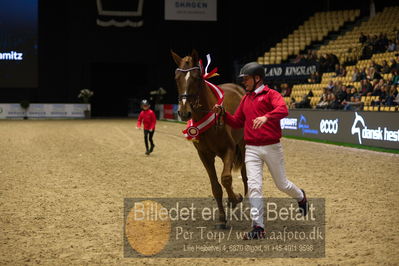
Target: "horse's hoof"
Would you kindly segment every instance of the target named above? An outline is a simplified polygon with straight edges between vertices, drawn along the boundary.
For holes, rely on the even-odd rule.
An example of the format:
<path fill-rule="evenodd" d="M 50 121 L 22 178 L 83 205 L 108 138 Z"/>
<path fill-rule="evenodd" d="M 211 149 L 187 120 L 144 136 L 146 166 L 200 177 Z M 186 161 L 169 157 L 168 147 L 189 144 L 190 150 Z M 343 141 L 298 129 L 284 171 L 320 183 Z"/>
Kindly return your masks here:
<path fill-rule="evenodd" d="M 238 203 L 242 202 L 243 201 L 243 197 L 241 193 L 239 193 L 238 196 Z"/>
<path fill-rule="evenodd" d="M 230 201 L 230 199 L 227 203 L 229 208 L 231 209 L 235 209 L 237 205 L 237 202 L 235 201 Z"/>
<path fill-rule="evenodd" d="M 219 230 L 223 230 L 230 229 L 230 225 L 229 227 L 228 225 L 224 223 L 219 223 L 221 224 L 216 224 L 215 227 L 215 229 Z"/>
<path fill-rule="evenodd" d="M 237 197 L 236 195 L 236 200 L 230 200 L 229 198 L 228 205 L 231 209 L 235 209 L 239 203 L 241 203 L 243 200 L 243 196 L 239 193 Z"/>

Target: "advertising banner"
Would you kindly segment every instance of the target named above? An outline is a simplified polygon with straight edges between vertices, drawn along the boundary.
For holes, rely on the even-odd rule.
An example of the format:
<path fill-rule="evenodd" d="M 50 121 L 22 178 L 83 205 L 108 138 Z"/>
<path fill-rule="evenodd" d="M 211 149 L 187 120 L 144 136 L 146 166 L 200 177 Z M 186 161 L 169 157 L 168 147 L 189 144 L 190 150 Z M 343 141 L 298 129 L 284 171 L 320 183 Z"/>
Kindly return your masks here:
<path fill-rule="evenodd" d="M 83 118 L 84 116 L 84 111 L 90 108 L 90 104 L 67 104 L 66 107 L 67 117 L 74 118 Z"/>
<path fill-rule="evenodd" d="M 354 144 L 392 149 L 399 149 L 399 113 L 391 112 L 354 112 L 336 111 L 290 110 L 289 116 L 281 120 L 281 127 L 283 131 L 283 135 L 290 136 L 297 136 L 315 139 L 349 143 Z"/>
<path fill-rule="evenodd" d="M 199 21 L 217 21 L 217 0 L 165 0 L 165 20 L 176 20 Z"/>
<path fill-rule="evenodd" d="M 20 104 L 0 104 L 0 119 L 13 118 L 23 118 L 25 115 L 25 111 L 21 108 Z"/>
<path fill-rule="evenodd" d="M 38 86 L 38 34 L 39 0 L 1 0 L 0 3 L 0 81 L 0 89 L 7 89 L 12 88 L 16 90 L 20 88 L 33 88 Z"/>
<path fill-rule="evenodd" d="M 304 80 L 309 78 L 311 74 L 317 72 L 319 68 L 318 63 L 303 63 L 299 64 L 279 64 L 263 65 L 265 70 L 265 80 L 288 79 L 302 79 Z"/>
<path fill-rule="evenodd" d="M 46 113 L 47 116 L 50 117 L 67 117 L 68 113 L 67 110 L 67 104 L 53 104 L 49 105 L 46 105 L 48 109 Z"/>
<path fill-rule="evenodd" d="M 177 112 L 178 110 L 178 105 L 176 104 L 160 104 L 156 105 L 156 107 L 159 112 L 159 118 L 162 119 L 174 120 L 181 121 L 180 117 L 179 117 Z"/>
<path fill-rule="evenodd" d="M 167 119 L 174 119 L 175 117 L 174 118 L 173 108 L 173 104 L 164 104 L 164 118 Z"/>
<path fill-rule="evenodd" d="M 90 110 L 90 104 L 44 104 L 40 103 L 30 104 L 26 111 L 21 107 L 19 103 L 13 103 L 11 104 L 0 104 L 0 119 L 21 119 L 25 117 L 30 118 L 84 118 L 84 110 Z"/>

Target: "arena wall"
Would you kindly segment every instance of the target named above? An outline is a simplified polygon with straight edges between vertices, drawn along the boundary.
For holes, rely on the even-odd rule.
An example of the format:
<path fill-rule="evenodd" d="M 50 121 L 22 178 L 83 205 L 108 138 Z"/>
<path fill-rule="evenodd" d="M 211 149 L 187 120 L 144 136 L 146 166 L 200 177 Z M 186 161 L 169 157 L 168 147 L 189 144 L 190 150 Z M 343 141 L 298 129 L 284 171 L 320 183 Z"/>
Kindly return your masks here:
<path fill-rule="evenodd" d="M 360 145 L 393 149 L 399 149 L 399 114 L 387 112 L 357 112 L 310 110 L 301 110 L 290 110 L 289 116 L 281 120 L 281 127 L 285 136 L 293 136 L 304 137 L 314 139 L 348 143 Z"/>
<path fill-rule="evenodd" d="M 313 139 L 347 143 L 374 147 L 378 147 L 392 149 L 399 149 L 399 114 L 395 112 L 355 112 L 324 110 L 290 110 L 289 115 L 285 118 L 281 120 L 281 126 L 284 136 L 290 136 L 303 137 Z M 159 113 L 159 118 L 167 120 L 180 120 L 177 114 L 177 105 L 165 105 L 161 104 L 156 106 Z"/>

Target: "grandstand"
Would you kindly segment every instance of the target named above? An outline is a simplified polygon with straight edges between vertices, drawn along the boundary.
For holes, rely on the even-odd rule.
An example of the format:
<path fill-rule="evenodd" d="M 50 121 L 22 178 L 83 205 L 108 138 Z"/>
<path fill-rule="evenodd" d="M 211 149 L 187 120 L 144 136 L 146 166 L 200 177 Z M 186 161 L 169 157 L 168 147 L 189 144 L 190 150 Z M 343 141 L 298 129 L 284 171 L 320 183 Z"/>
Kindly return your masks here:
<path fill-rule="evenodd" d="M 280 64 L 290 56 L 298 54 L 302 50 L 303 50 L 313 42 L 322 41 L 330 32 L 337 31 L 348 21 L 354 21 L 360 14 L 360 10 L 346 10 L 342 11 L 317 12 L 295 30 L 274 47 L 270 48 L 270 50 L 264 53 L 264 56 L 257 59 L 260 64 Z"/>
<path fill-rule="evenodd" d="M 331 81 L 335 84 L 343 85 L 356 88 L 359 92 L 361 88 L 361 81 L 354 81 L 352 77 L 356 68 L 360 70 L 372 67 L 374 63 L 381 65 L 385 59 L 388 63 L 397 58 L 398 50 L 392 51 L 380 51 L 372 53 L 370 58 L 365 57 L 363 53 L 366 45 L 360 42 L 359 37 L 362 32 L 367 36 L 382 36 L 385 34 L 389 40 L 396 40 L 397 29 L 399 29 L 399 6 L 387 7 L 381 12 L 372 17 L 360 17 L 360 10 L 348 10 L 324 12 L 320 12 L 316 13 L 280 42 L 275 47 L 271 47 L 269 51 L 265 52 L 264 56 L 258 57 L 258 63 L 263 64 L 277 64 L 284 63 L 290 56 L 297 55 L 304 51 L 312 49 L 316 51 L 318 56 L 329 54 L 334 54 L 338 58 L 341 65 L 347 62 L 353 62 L 346 65 L 346 74 L 343 76 L 339 76 L 334 72 L 329 71 L 322 73 L 321 82 L 312 84 L 306 83 L 293 85 L 291 93 L 288 97 L 284 97 L 285 101 L 289 107 L 293 107 L 293 102 L 298 102 L 311 91 L 314 96 L 310 96 L 310 106 L 315 109 L 324 90 Z M 398 111 L 397 106 L 372 106 L 374 102 L 379 102 L 379 96 L 371 95 L 365 95 L 360 98 L 365 111 Z M 392 72 L 387 73 L 381 73 L 382 78 L 389 84 L 390 84 L 394 76 Z M 325 42 L 317 48 L 311 45 L 323 41 Z M 353 27 L 347 27 L 343 31 L 343 25 L 349 25 L 351 22 Z M 329 35 L 338 34 L 335 40 Z"/>

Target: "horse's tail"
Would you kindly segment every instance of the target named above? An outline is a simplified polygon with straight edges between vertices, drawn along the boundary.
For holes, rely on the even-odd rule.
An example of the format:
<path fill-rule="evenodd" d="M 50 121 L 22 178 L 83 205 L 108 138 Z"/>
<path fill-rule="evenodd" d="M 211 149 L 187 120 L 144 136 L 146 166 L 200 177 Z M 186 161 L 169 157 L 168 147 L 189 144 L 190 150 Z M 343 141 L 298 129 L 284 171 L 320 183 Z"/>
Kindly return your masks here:
<path fill-rule="evenodd" d="M 237 171 L 241 169 L 244 163 L 244 156 L 243 151 L 241 145 L 242 144 L 237 144 L 236 147 L 234 159 L 233 164 L 233 170 Z"/>
<path fill-rule="evenodd" d="M 245 165 L 245 145 L 243 141 L 242 141 L 236 145 L 236 150 L 233 165 L 233 170 L 238 171 L 236 170 L 241 170 L 241 174 L 244 186 L 244 195 L 247 195 L 248 189 L 246 172 Z"/>

